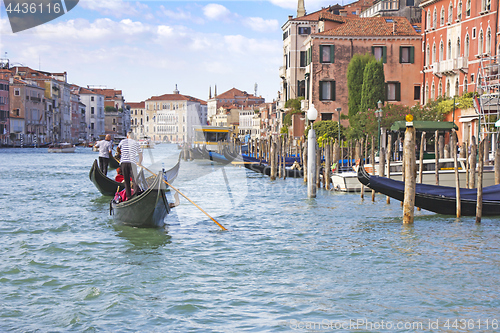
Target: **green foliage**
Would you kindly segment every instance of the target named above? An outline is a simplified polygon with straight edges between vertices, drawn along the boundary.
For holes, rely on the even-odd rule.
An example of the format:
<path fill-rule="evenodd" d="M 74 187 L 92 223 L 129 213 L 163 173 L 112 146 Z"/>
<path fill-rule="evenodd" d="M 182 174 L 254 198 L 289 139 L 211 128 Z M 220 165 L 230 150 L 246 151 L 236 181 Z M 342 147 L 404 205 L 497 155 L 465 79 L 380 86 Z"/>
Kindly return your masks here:
<path fill-rule="evenodd" d="M 285 104 L 285 108 L 289 108 L 293 110 L 293 111 L 300 110 L 301 108 L 301 100 L 305 99 L 303 98 L 305 97 L 299 97 L 296 99 L 291 99 L 287 100 Z"/>
<path fill-rule="evenodd" d="M 339 126 L 337 121 L 326 120 L 324 121 L 317 121 L 313 123 L 313 127 L 316 133 L 318 140 L 321 137 L 325 139 L 327 138 L 338 139 L 338 134 Z M 340 126 L 340 130 L 341 138 L 345 138 L 345 128 L 342 126 Z M 310 124 L 306 129 L 305 134 L 306 138 L 310 128 Z"/>
<path fill-rule="evenodd" d="M 456 103 L 455 108 L 457 109 L 461 109 L 472 108 L 473 106 L 473 93 L 467 93 L 462 96 L 458 96 L 453 99 L 454 98 L 448 99 L 440 100 L 439 107 L 441 111 L 443 114 L 447 114 L 453 111 L 454 107 L 454 103 Z"/>
<path fill-rule="evenodd" d="M 357 114 L 359 110 L 361 102 L 361 95 L 363 83 L 364 71 L 366 66 L 370 61 L 375 59 L 373 55 L 369 53 L 364 54 L 366 55 L 359 54 L 355 54 L 351 60 L 348 66 L 347 72 L 348 98 L 348 110 L 349 120 L 353 116 Z"/>
<path fill-rule="evenodd" d="M 289 131 L 288 131 L 289 129 L 287 125 L 283 125 L 280 131 L 280 134 L 284 134 L 288 135 Z"/>
<path fill-rule="evenodd" d="M 114 107 L 112 106 L 106 106 L 105 108 L 105 112 L 114 112 L 118 110 Z"/>
<path fill-rule="evenodd" d="M 361 103 L 359 113 L 368 110 L 369 108 L 374 109 L 377 107 L 377 103 L 379 100 L 383 102 L 385 101 L 385 77 L 384 72 L 383 65 L 382 61 L 372 60 L 366 65 L 364 72 L 361 99 Z"/>

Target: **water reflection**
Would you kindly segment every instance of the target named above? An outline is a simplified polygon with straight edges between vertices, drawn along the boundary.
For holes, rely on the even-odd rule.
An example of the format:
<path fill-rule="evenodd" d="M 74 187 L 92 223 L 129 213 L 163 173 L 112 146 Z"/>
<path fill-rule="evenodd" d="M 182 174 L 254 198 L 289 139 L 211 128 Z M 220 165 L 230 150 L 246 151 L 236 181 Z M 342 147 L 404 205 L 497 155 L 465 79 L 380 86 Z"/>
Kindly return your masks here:
<path fill-rule="evenodd" d="M 117 232 L 117 236 L 121 237 L 128 240 L 135 248 L 156 249 L 171 243 L 171 237 L 168 233 L 168 230 L 166 226 L 162 228 L 138 228 L 127 226 L 120 224 L 113 224 L 113 229 Z"/>

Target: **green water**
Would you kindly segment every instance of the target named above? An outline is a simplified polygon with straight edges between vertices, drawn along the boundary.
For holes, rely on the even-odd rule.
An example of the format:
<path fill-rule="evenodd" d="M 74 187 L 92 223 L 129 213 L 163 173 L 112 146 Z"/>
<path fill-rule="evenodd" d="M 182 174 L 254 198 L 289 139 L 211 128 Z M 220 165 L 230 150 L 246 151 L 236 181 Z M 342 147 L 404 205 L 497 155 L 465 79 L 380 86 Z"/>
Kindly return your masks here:
<path fill-rule="evenodd" d="M 232 166 L 221 167 L 208 161 L 183 162 L 176 186 L 230 231 L 224 232 L 185 199 L 167 218 L 165 229 L 137 229 L 115 224 L 109 214 L 109 198 L 100 195 L 88 178 L 89 169 L 97 155 L 87 148 L 77 148 L 76 154 L 48 154 L 45 149 L 0 149 L 1 190 L 0 197 L 0 331 L 38 332 L 95 331 L 136 332 L 214 332 L 341 331 L 348 332 L 387 331 L 498 331 L 500 300 L 500 219 L 483 217 L 483 224 L 476 225 L 473 218 L 457 218 L 416 211 L 414 226 L 402 226 L 400 203 L 394 201 L 388 206 L 383 196 L 362 201 L 358 195 L 319 191 L 317 199 L 306 199 L 306 187 L 299 178 L 270 182 L 269 178 Z M 174 145 L 158 145 L 155 149 L 145 152 L 146 164 L 169 169 L 175 162 L 178 152 Z"/>

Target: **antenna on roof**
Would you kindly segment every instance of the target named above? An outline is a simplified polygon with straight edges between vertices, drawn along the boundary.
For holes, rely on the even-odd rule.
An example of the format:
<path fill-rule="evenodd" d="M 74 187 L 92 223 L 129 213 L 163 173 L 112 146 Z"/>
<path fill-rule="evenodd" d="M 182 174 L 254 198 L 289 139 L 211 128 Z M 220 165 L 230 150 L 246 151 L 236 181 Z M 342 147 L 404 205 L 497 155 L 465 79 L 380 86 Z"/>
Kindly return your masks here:
<path fill-rule="evenodd" d="M 255 96 L 257 96 L 257 91 L 258 85 L 256 82 L 254 86 Z"/>

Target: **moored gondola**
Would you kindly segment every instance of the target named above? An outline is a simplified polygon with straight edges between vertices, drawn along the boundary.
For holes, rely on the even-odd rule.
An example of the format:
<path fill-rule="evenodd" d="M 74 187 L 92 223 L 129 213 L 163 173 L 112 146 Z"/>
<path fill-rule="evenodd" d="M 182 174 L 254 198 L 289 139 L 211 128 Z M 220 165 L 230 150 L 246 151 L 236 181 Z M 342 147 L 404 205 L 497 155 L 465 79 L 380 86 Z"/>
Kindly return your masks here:
<path fill-rule="evenodd" d="M 423 184 L 416 184 L 415 193 L 415 206 L 440 214 L 447 215 L 456 215 L 456 188 L 454 187 Z M 404 192 L 405 184 L 404 182 L 378 176 L 372 176 L 367 173 L 364 167 L 358 167 L 358 178 L 361 183 L 378 192 L 400 201 L 404 201 Z M 483 202 L 482 216 L 491 216 L 500 215 L 500 185 L 487 186 L 483 188 Z M 462 216 L 475 216 L 477 203 L 477 189 L 468 189 L 460 188 L 461 212 Z"/>
<path fill-rule="evenodd" d="M 125 187 L 124 183 L 117 182 L 103 174 L 98 165 L 97 159 L 93 164 L 89 173 L 89 177 L 101 194 L 105 196 L 114 196 L 116 192 L 124 189 Z"/>
<path fill-rule="evenodd" d="M 148 186 L 144 192 L 134 195 L 128 200 L 121 202 L 116 202 L 114 198 L 110 203 L 110 212 L 115 222 L 134 227 L 148 228 L 163 227 L 166 215 L 171 211 L 166 196 L 166 186 L 164 182 L 164 172 L 160 171 L 157 175 L 153 177 L 152 181 L 145 185 L 144 182 L 139 180 L 139 184 L 143 187 Z"/>

